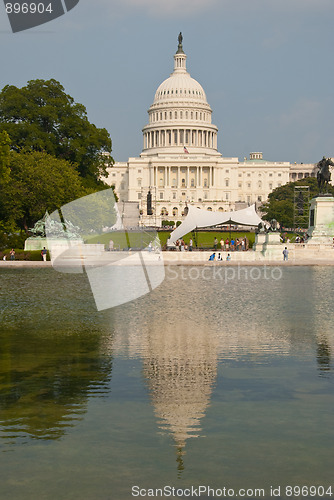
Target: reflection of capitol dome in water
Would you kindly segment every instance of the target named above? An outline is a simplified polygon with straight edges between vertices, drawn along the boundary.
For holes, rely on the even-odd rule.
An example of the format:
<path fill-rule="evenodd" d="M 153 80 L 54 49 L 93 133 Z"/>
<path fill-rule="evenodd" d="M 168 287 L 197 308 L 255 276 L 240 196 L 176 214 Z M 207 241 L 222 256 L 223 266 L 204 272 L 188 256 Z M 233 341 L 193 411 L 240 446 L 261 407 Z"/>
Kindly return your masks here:
<path fill-rule="evenodd" d="M 198 437 L 201 430 L 200 421 L 205 415 L 206 410 L 209 404 L 213 386 L 216 377 L 217 361 L 217 347 L 215 339 L 205 332 L 205 328 L 199 328 L 198 324 L 191 324 L 188 320 L 187 325 L 178 326 L 169 324 L 163 329 L 159 328 L 151 331 L 148 340 L 148 350 L 144 362 L 144 372 L 150 391 L 152 402 L 159 421 L 159 427 L 164 430 L 168 430 L 172 435 L 176 445 L 180 449 L 184 447 L 187 439 L 193 437 Z"/>

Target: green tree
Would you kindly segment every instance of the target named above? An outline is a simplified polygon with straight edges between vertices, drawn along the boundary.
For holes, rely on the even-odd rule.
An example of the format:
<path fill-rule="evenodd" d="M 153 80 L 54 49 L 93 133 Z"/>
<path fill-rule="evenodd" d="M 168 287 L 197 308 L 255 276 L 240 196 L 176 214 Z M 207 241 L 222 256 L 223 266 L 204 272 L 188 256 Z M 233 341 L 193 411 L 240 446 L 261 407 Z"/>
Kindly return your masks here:
<path fill-rule="evenodd" d="M 46 210 L 50 212 L 73 200 L 93 192 L 82 185 L 82 180 L 74 165 L 65 160 L 58 159 L 44 152 L 35 151 L 28 153 L 11 153 L 10 167 L 11 171 L 9 182 L 5 184 L 0 184 L 0 219 L 8 225 L 13 224 L 26 231 L 38 220 L 42 218 Z"/>
<path fill-rule="evenodd" d="M 111 138 L 106 129 L 97 127 L 88 121 L 86 109 L 82 104 L 76 103 L 70 95 L 66 94 L 62 85 L 54 79 L 46 80 L 37 79 L 29 81 L 25 87 L 19 88 L 10 85 L 6 85 L 0 93 L 0 131 L 6 130 L 10 137 L 12 149 L 18 152 L 27 151 L 44 151 L 55 157 L 66 160 L 77 165 L 78 172 L 85 180 L 85 185 L 106 188 L 99 179 L 101 175 L 106 176 L 106 163 L 112 165 L 114 161 L 111 155 Z"/>
<path fill-rule="evenodd" d="M 9 180 L 10 174 L 10 170 L 9 166 L 10 160 L 10 139 L 8 133 L 4 130 L 0 132 L 0 183 L 5 183 Z"/>
<path fill-rule="evenodd" d="M 281 226 L 292 228 L 294 224 L 294 190 L 295 186 L 310 186 L 310 198 L 317 196 L 319 193 L 316 177 L 309 177 L 295 182 L 291 182 L 275 189 L 268 195 L 268 202 L 262 205 L 261 209 L 264 219 L 269 221 L 270 220 L 275 219 L 279 222 Z M 330 185 L 328 187 L 328 192 L 334 195 L 334 187 Z"/>

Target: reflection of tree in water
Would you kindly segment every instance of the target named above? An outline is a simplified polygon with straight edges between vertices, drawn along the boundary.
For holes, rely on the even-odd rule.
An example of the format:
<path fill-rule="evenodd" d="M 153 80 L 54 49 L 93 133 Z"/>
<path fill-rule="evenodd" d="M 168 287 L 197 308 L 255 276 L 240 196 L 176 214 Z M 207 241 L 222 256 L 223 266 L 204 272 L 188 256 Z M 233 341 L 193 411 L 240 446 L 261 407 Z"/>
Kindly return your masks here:
<path fill-rule="evenodd" d="M 317 358 L 318 368 L 321 373 L 322 376 L 326 376 L 326 372 L 329 372 L 331 367 L 330 368 L 331 360 L 331 349 L 326 338 L 323 337 L 318 340 L 317 347 Z"/>
<path fill-rule="evenodd" d="M 111 376 L 112 362 L 111 357 L 101 355 L 101 348 L 105 334 L 110 338 L 101 315 L 97 315 L 87 278 L 83 275 L 69 275 L 58 273 L 50 269 L 16 269 L 1 272 L 0 303 L 4 308 L 0 325 L 0 424 L 2 431 L 0 435 L 8 442 L 28 441 L 29 438 L 40 439 L 59 439 L 79 420 L 83 418 L 89 398 L 96 396 L 102 397 L 107 393 Z"/>
<path fill-rule="evenodd" d="M 110 357 L 104 358 L 99 355 L 99 335 L 79 332 L 64 335 L 60 332 L 56 335 L 24 335 L 22 331 L 9 331 L 0 335 L 2 348 L 0 356 L 0 422 L 3 428 L 2 437 L 12 442 L 27 437 L 38 439 L 58 439 L 66 433 L 66 429 L 73 426 L 76 420 L 80 420 L 85 412 L 88 398 L 96 395 L 103 397 L 108 391 L 108 382 L 111 376 L 112 362 Z"/>

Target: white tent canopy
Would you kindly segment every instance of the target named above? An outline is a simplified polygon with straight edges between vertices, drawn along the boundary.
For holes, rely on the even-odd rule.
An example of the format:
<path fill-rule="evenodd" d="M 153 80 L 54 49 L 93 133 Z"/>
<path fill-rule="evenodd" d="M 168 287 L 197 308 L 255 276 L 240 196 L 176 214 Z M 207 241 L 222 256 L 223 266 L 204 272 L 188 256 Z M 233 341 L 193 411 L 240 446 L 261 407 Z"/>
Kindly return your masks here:
<path fill-rule="evenodd" d="M 187 207 L 189 208 L 188 213 L 185 219 L 171 234 L 169 241 L 171 243 L 175 243 L 175 241 L 181 238 L 186 234 L 192 231 L 196 228 L 200 228 L 214 226 L 224 224 L 237 224 L 249 226 L 257 226 L 262 221 L 255 210 L 255 204 L 244 209 L 236 211 L 226 212 L 213 212 L 201 209 L 191 206 Z"/>

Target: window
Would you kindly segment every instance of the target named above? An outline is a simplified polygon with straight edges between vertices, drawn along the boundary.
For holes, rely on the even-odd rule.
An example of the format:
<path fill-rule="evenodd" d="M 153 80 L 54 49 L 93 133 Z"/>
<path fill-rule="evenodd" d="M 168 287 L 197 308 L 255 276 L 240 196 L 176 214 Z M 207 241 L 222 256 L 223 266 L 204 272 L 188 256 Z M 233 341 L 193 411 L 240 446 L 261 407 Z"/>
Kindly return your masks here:
<path fill-rule="evenodd" d="M 139 201 L 142 197 L 142 194 L 140 192 L 137 194 L 137 195 Z"/>
<path fill-rule="evenodd" d="M 247 177 L 250 177 L 252 175 L 249 173 L 248 172 Z"/>
<path fill-rule="evenodd" d="M 278 173 L 278 177 L 281 177 L 282 174 L 280 173 Z"/>
<path fill-rule="evenodd" d="M 164 185 L 163 178 L 160 178 L 159 181 L 159 185 L 162 186 Z"/>
<path fill-rule="evenodd" d="M 269 177 L 272 177 L 274 175 L 271 173 L 269 173 Z"/>
<path fill-rule="evenodd" d="M 177 186 L 177 180 L 178 179 L 174 178 L 172 180 L 172 186 L 175 187 Z"/>
<path fill-rule="evenodd" d="M 208 207 L 207 209 L 208 211 L 212 211 L 212 207 Z"/>
<path fill-rule="evenodd" d="M 173 192 L 172 196 L 175 201 L 176 198 L 176 192 Z"/>
<path fill-rule="evenodd" d="M 262 196 L 258 196 L 257 200 L 259 201 L 257 202 L 262 202 Z"/>
<path fill-rule="evenodd" d="M 269 189 L 272 190 L 273 186 L 273 184 L 271 183 L 269 183 Z"/>
<path fill-rule="evenodd" d="M 207 187 L 208 185 L 208 183 L 207 178 L 204 178 L 204 187 Z"/>
<path fill-rule="evenodd" d="M 229 200 L 229 193 L 225 193 L 225 199 L 228 200 Z"/>
<path fill-rule="evenodd" d="M 173 207 L 172 211 L 172 215 L 175 217 L 176 216 L 178 216 L 178 209 L 177 207 Z"/>
<path fill-rule="evenodd" d="M 208 194 L 206 191 L 204 194 L 204 198 L 205 200 L 208 199 Z"/>
<path fill-rule="evenodd" d="M 225 182 L 225 186 L 228 187 L 229 185 L 229 179 L 226 179 Z"/>
<path fill-rule="evenodd" d="M 238 188 L 241 188 L 242 187 L 242 183 L 240 181 L 238 184 Z"/>
<path fill-rule="evenodd" d="M 159 195 L 159 196 L 162 201 L 163 197 L 163 192 L 160 192 Z"/>
<path fill-rule="evenodd" d="M 161 216 L 168 216 L 168 212 L 166 208 L 167 207 L 162 207 L 161 210 Z"/>
<path fill-rule="evenodd" d="M 195 187 L 195 180 L 193 177 L 191 180 L 191 187 Z"/>
<path fill-rule="evenodd" d="M 140 188 L 142 184 L 142 180 L 141 179 L 137 179 L 138 188 L 139 186 Z"/>
<path fill-rule="evenodd" d="M 183 177 L 181 180 L 182 187 L 185 187 L 185 180 Z"/>

